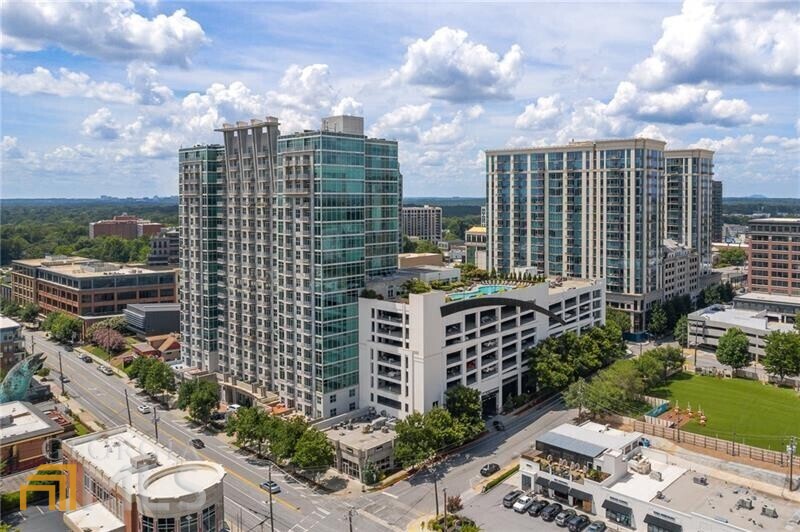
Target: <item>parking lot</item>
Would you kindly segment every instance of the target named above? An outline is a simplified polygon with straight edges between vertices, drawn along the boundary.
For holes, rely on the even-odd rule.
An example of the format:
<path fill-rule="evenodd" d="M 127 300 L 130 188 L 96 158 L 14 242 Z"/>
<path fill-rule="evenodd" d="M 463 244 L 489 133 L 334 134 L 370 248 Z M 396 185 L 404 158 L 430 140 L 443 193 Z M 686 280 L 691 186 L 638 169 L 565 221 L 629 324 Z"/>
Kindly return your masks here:
<path fill-rule="evenodd" d="M 501 530 L 511 532 L 537 530 L 565 531 L 566 527 L 559 527 L 553 522 L 545 522 L 539 517 L 533 517 L 525 513 L 521 514 L 503 506 L 503 497 L 511 491 L 518 488 L 520 475 L 516 474 L 486 494 L 479 494 L 464 502 L 464 510 L 460 513 L 472 519 L 484 530 Z M 592 522 L 600 519 L 596 516 L 586 514 Z M 541 495 L 535 497 L 541 499 Z"/>

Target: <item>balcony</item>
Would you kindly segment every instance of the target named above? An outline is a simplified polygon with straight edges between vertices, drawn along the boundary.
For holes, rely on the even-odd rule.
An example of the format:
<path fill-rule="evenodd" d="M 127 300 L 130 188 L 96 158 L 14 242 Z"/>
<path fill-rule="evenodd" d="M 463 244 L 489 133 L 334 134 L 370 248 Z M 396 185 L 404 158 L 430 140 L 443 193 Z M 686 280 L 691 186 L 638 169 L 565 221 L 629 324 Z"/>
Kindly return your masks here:
<path fill-rule="evenodd" d="M 393 369 L 379 364 L 378 366 L 377 373 L 379 376 L 396 380 L 400 381 L 402 377 L 402 372 L 398 369 Z"/>
<path fill-rule="evenodd" d="M 396 395 L 400 395 L 402 391 L 402 386 L 399 384 L 393 383 L 380 378 L 377 378 L 377 389 L 380 391 L 391 393 Z"/>
<path fill-rule="evenodd" d="M 398 367 L 401 367 L 401 357 L 398 355 L 394 355 L 386 353 L 382 353 L 378 355 L 377 359 L 379 363 L 388 364 Z"/>

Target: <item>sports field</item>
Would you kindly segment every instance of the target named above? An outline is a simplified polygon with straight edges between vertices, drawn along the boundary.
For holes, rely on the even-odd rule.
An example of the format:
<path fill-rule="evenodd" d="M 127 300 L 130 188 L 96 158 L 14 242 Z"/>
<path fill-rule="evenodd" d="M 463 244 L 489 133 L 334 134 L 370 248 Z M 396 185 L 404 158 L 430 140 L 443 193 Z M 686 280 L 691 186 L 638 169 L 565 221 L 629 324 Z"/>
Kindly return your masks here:
<path fill-rule="evenodd" d="M 789 436 L 797 436 L 800 444 L 800 398 L 795 391 L 762 384 L 756 381 L 741 379 L 722 379 L 714 377 L 678 374 L 664 386 L 650 391 L 649 395 L 670 399 L 673 408 L 676 400 L 683 411 L 690 404 L 693 412 L 701 408 L 707 417 L 707 426 L 701 426 L 695 418 L 682 426 L 684 430 L 728 440 L 734 439 L 738 442 L 773 450 L 784 450 Z"/>

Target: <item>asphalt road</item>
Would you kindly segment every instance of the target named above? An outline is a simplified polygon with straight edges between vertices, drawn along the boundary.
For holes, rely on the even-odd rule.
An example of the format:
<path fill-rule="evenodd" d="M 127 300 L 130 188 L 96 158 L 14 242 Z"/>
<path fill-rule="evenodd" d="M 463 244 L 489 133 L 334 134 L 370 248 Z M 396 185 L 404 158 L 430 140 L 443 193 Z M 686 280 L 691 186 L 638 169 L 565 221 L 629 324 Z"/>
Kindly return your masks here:
<path fill-rule="evenodd" d="M 282 487 L 282 493 L 273 497 L 275 531 L 284 532 L 336 532 L 347 529 L 348 510 L 353 508 L 353 530 L 382 532 L 405 530 L 410 522 L 435 512 L 433 476 L 437 475 L 439 489 L 446 488 L 449 494 L 461 494 L 464 501 L 479 495 L 473 488 L 481 479 L 478 469 L 487 462 L 494 462 L 503 466 L 516 460 L 521 452 L 529 448 L 537 435 L 571 419 L 576 415 L 557 399 L 518 415 L 503 417 L 506 431 L 495 431 L 465 447 L 431 470 L 424 471 L 381 492 L 323 495 L 273 467 L 272 477 Z M 252 457 L 210 434 L 203 434 L 187 422 L 179 411 L 159 411 L 158 431 L 159 441 L 187 459 L 203 459 L 219 463 L 226 469 L 225 486 L 226 520 L 234 531 L 269 530 L 267 494 L 257 486 L 267 478 L 267 466 L 253 461 Z M 45 365 L 50 367 L 53 392 L 59 394 L 58 353 L 61 349 L 64 374 L 71 380 L 65 386 L 66 392 L 108 428 L 128 423 L 124 391 L 128 390 L 133 426 L 151 436 L 155 433 L 152 414 L 142 415 L 135 408 L 151 401 L 118 376 L 106 376 L 98 371 L 97 363 L 84 363 L 75 352 L 67 352 L 60 346 L 47 340 L 42 332 L 25 332 L 27 338 L 34 333 L 36 351 L 48 354 Z M 205 449 L 195 450 L 188 442 L 199 437 L 205 442 Z"/>

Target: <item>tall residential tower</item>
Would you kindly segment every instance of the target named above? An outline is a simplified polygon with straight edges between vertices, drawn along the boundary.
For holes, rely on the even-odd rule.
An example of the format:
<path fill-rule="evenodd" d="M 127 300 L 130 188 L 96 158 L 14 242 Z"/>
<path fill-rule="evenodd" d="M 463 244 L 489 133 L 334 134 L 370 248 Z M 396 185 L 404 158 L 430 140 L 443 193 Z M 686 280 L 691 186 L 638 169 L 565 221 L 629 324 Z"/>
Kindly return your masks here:
<path fill-rule="evenodd" d="M 208 370 L 244 381 L 255 392 L 275 391 L 285 404 L 312 418 L 326 417 L 353 410 L 358 407 L 358 298 L 368 278 L 394 272 L 399 250 L 399 200 L 401 182 L 396 142 L 365 137 L 362 117 L 342 116 L 323 119 L 321 129 L 279 136 L 277 118 L 223 125 L 224 145 L 219 217 L 214 227 L 218 247 L 218 354 L 214 359 L 187 349 L 183 358 L 188 365 Z M 202 229 L 203 220 L 187 219 L 187 235 Z M 189 334 L 199 333 L 184 325 Z M 186 248 L 184 255 L 196 251 Z"/>

